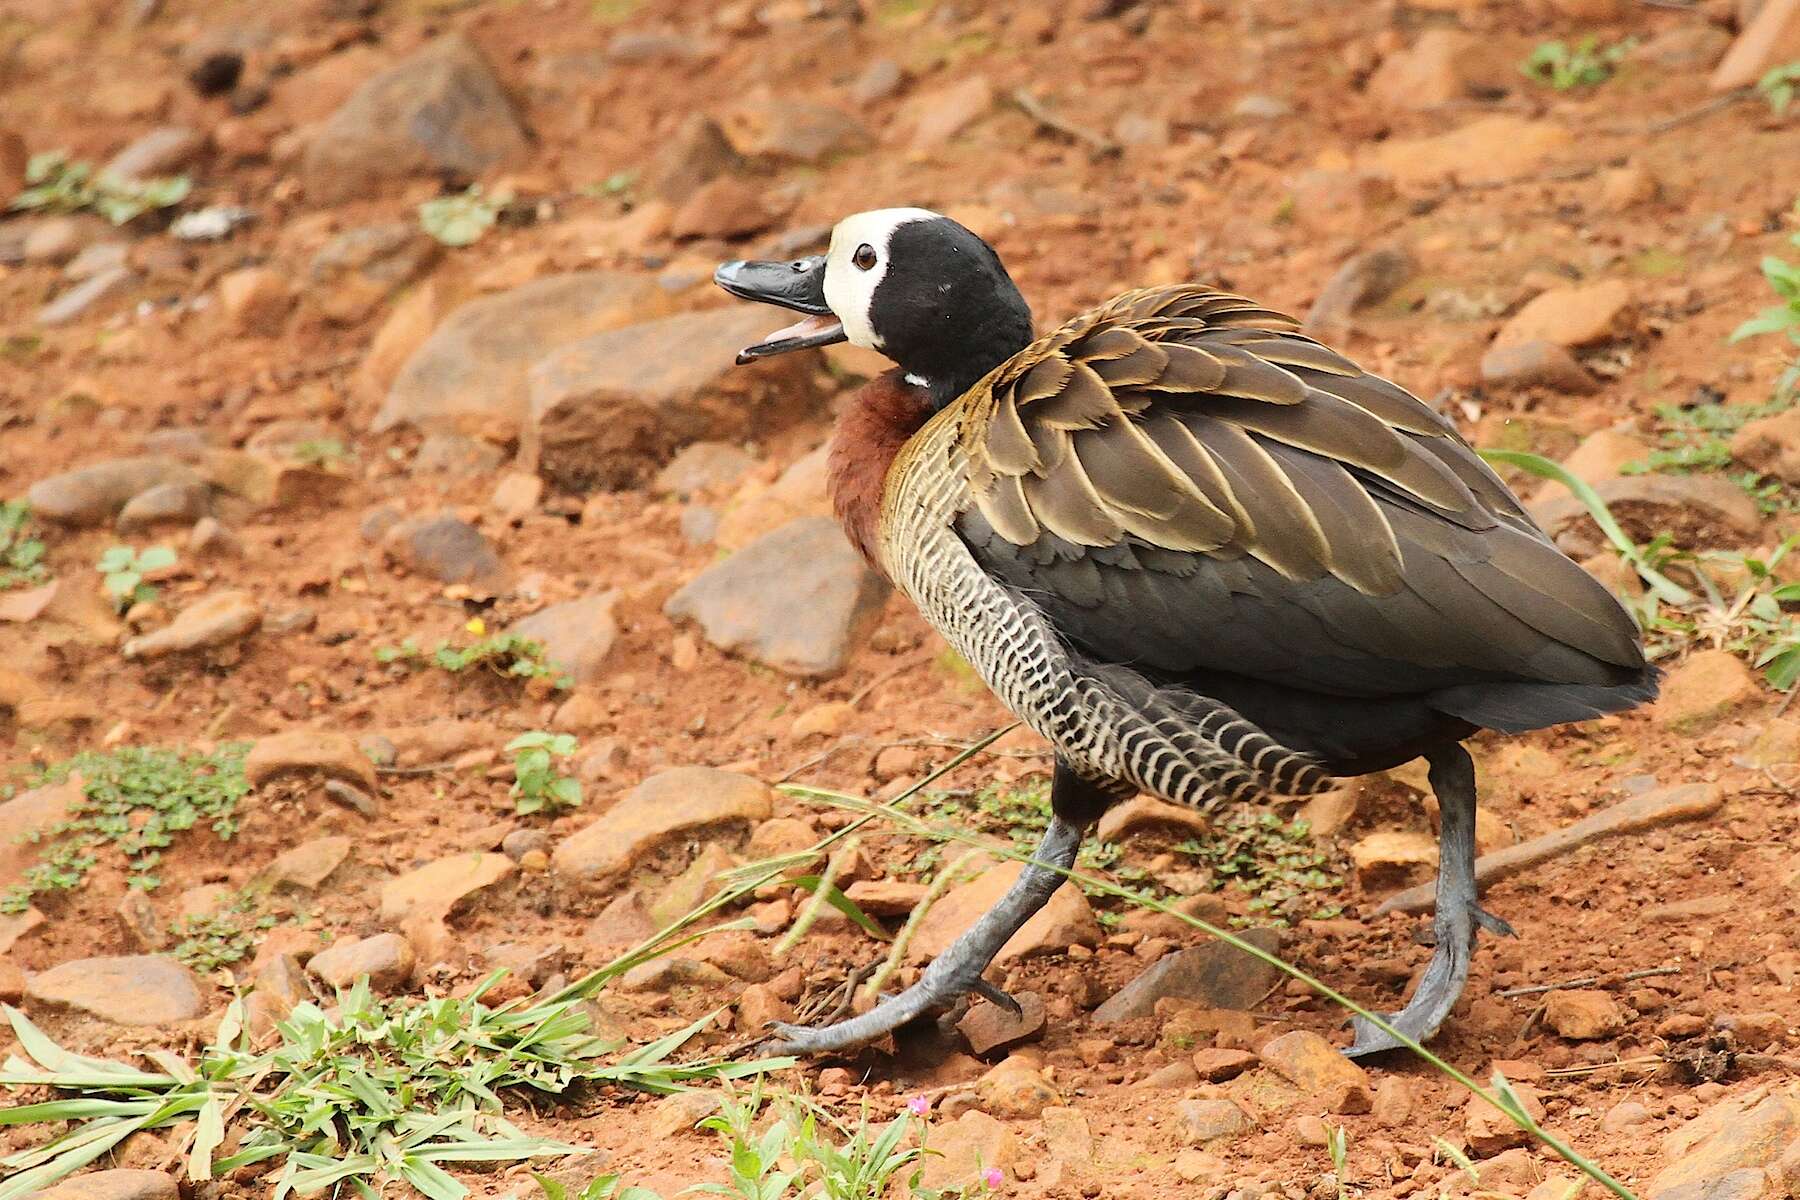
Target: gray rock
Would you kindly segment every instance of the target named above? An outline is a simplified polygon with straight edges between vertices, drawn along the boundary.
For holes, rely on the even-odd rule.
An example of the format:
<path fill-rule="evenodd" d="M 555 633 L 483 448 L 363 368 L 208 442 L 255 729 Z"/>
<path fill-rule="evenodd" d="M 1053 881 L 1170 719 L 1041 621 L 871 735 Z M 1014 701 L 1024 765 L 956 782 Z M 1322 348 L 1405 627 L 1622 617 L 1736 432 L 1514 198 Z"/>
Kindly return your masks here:
<path fill-rule="evenodd" d="M 22 223 L 17 230 L 19 259 L 29 265 L 62 265 L 72 260 L 86 247 L 112 234 L 110 226 L 99 218 L 86 214 L 45 215 Z"/>
<path fill-rule="evenodd" d="M 85 958 L 66 962 L 30 978 L 27 996 L 41 1003 L 77 1009 L 111 1023 L 125 1025 L 164 1025 L 199 1017 L 206 1009 L 192 971 L 174 959 L 153 955 Z"/>
<path fill-rule="evenodd" d="M 559 842 L 551 858 L 556 870 L 579 886 L 601 890 L 654 851 L 678 837 L 700 840 L 717 840 L 702 834 L 727 827 L 742 829 L 769 818 L 772 806 L 771 791 L 763 782 L 734 772 L 694 766 L 665 770 L 644 780 L 605 814 Z"/>
<path fill-rule="evenodd" d="M 1480 360 L 1481 377 L 1485 383 L 1518 386 L 1541 386 L 1569 394 L 1591 394 L 1599 390 L 1599 381 L 1564 347 L 1542 338 L 1519 344 L 1490 348 Z"/>
<path fill-rule="evenodd" d="M 673 619 L 697 621 L 708 641 L 728 652 L 740 654 L 794 675 L 820 677 L 841 673 L 852 648 L 878 616 L 887 596 L 887 585 L 852 548 L 833 518 L 808 516 L 784 525 L 703 572 L 668 600 L 664 612 Z"/>
<path fill-rule="evenodd" d="M 850 94 L 854 100 L 863 105 L 876 103 L 897 93 L 905 82 L 905 74 L 901 66 L 893 59 L 879 58 L 870 62 L 850 85 Z"/>
<path fill-rule="evenodd" d="M 437 39 L 403 61 L 369 79 L 318 129 L 307 147 L 300 170 L 309 203 L 332 204 L 372 194 L 384 181 L 429 173 L 474 177 L 498 165 L 524 160 L 529 151 L 528 135 L 485 59 L 473 45 L 458 33 Z"/>
<path fill-rule="evenodd" d="M 1275 968 L 1222 942 L 1211 942 L 1169 954 L 1158 960 L 1095 1010 L 1093 1017 L 1096 1024 L 1111 1024 L 1152 1014 L 1158 998 L 1171 997 L 1196 1001 L 1212 1008 L 1247 1010 L 1263 997 L 1280 976 Z M 1279 947 L 1279 933 L 1272 929 L 1249 929 L 1240 935 L 1245 941 L 1273 954 Z"/>
<path fill-rule="evenodd" d="M 652 157 L 644 175 L 644 188 L 650 196 L 679 205 L 704 184 L 743 168 L 743 160 L 731 146 L 717 123 L 703 114 L 692 114 Z"/>
<path fill-rule="evenodd" d="M 1189 1144 L 1202 1144 L 1229 1138 L 1248 1131 L 1253 1127 L 1243 1110 L 1230 1100 L 1222 1098 L 1184 1099 L 1178 1106 L 1178 1120 L 1183 1140 Z"/>
<path fill-rule="evenodd" d="M 496 588 L 504 585 L 508 573 L 485 536 L 473 526 L 448 513 L 441 513 L 433 516 L 410 519 L 395 525 L 383 539 L 383 548 L 389 556 L 415 572 L 445 583 L 462 583 Z"/>
<path fill-rule="evenodd" d="M 529 415 L 520 441 L 520 463 L 555 485 L 574 490 L 639 483 L 647 468 L 668 457 L 676 446 L 704 437 L 731 438 L 768 434 L 793 424 L 812 413 L 818 398 L 814 367 L 801 356 L 780 356 L 746 367 L 734 366 L 736 353 L 770 333 L 770 313 L 753 306 L 735 306 L 670 317 L 584 338 L 548 355 L 529 372 Z"/>
<path fill-rule="evenodd" d="M 135 274 L 124 266 L 98 273 L 71 286 L 38 310 L 37 323 L 49 327 L 60 326 L 76 320 L 102 301 L 128 288 L 135 280 Z"/>
<path fill-rule="evenodd" d="M 1403 284 L 1416 271 L 1416 261 L 1402 248 L 1383 247 L 1359 254 L 1345 262 L 1320 291 L 1305 320 L 1306 331 L 1315 336 L 1347 329 L 1354 311 L 1360 307 L 1382 300 Z"/>
<path fill-rule="evenodd" d="M 129 247 L 123 242 L 107 241 L 87 245 L 68 262 L 63 271 L 65 278 L 72 280 L 83 280 L 110 271 L 127 267 Z"/>
<path fill-rule="evenodd" d="M 837 108 L 814 102 L 772 97 L 745 100 L 724 114 L 721 123 L 726 138 L 739 155 L 768 162 L 816 164 L 829 158 L 869 148 L 872 140 L 866 127 Z"/>
<path fill-rule="evenodd" d="M 612 62 L 624 64 L 692 62 L 707 57 L 711 52 L 710 47 L 696 39 L 675 33 L 636 32 L 617 35 L 607 47 L 606 56 Z"/>
<path fill-rule="evenodd" d="M 716 507 L 701 505 L 685 505 L 680 513 L 680 530 L 685 540 L 694 545 L 709 545 L 716 539 L 722 516 Z"/>
<path fill-rule="evenodd" d="M 239 206 L 215 205 L 181 215 L 170 227 L 170 235 L 181 241 L 211 241 L 224 239 L 238 228 L 254 221 L 257 215 L 251 210 Z"/>
<path fill-rule="evenodd" d="M 308 272 L 312 292 L 325 316 L 340 323 L 352 324 L 362 320 L 394 292 L 426 274 L 442 256 L 443 245 L 423 231 L 415 221 L 401 221 L 349 229 L 333 237 L 313 257 Z"/>
<path fill-rule="evenodd" d="M 259 603 L 246 591 L 230 590 L 209 595 L 185 608 L 165 628 L 125 641 L 120 653 L 129 660 L 149 660 L 177 653 L 227 645 L 255 631 L 261 623 L 262 613 Z"/>
<path fill-rule="evenodd" d="M 416 962 L 415 952 L 407 940 L 398 934 L 387 932 L 365 938 L 346 940 L 316 954 L 308 963 L 308 971 L 331 987 L 349 987 L 360 977 L 367 976 L 373 989 L 382 992 L 397 990 L 409 981 Z"/>
<path fill-rule="evenodd" d="M 110 520 L 135 496 L 163 485 L 200 485 L 201 479 L 191 467 L 170 458 L 148 456 L 102 461 L 41 480 L 29 489 L 27 496 L 35 516 L 66 525 L 91 528 Z"/>
<path fill-rule="evenodd" d="M 552 605 L 513 624 L 508 631 L 538 641 L 544 646 L 547 660 L 554 669 L 569 675 L 577 686 L 595 683 L 604 677 L 603 666 L 618 631 L 613 615 L 614 596 L 607 594 Z"/>
<path fill-rule="evenodd" d="M 348 857 L 352 848 L 351 838 L 339 835 L 312 839 L 284 851 L 263 871 L 262 878 L 272 886 L 294 888 L 310 892 L 325 881 Z"/>
<path fill-rule="evenodd" d="M 1240 118 L 1255 120 L 1274 120 L 1290 115 L 1293 111 L 1292 105 L 1282 99 L 1264 94 L 1253 93 L 1245 96 L 1233 106 L 1233 115 Z"/>
<path fill-rule="evenodd" d="M 757 460 L 736 444 L 716 441 L 703 441 L 684 446 L 654 478 L 652 489 L 656 494 L 683 497 L 726 489 L 735 484 L 756 466 Z"/>
<path fill-rule="evenodd" d="M 155 486 L 140 493 L 127 502 L 119 514 L 117 527 L 121 533 L 136 532 L 162 524 L 175 522 L 189 524 L 208 514 L 210 506 L 210 490 L 205 484 L 197 482 L 167 482 Z"/>
<path fill-rule="evenodd" d="M 207 147 L 207 137 L 200 132 L 185 126 L 168 125 L 155 128 L 136 138 L 103 166 L 102 171 L 124 180 L 141 180 L 177 173 L 197 160 Z"/>
<path fill-rule="evenodd" d="M 653 279 L 605 272 L 585 272 L 543 278 L 497 295 L 478 298 L 455 310 L 402 367 L 373 426 L 378 433 L 406 423 L 430 433 L 458 434 L 506 441 L 518 436 L 528 408 L 525 371 L 555 347 L 668 311 L 670 301 Z"/>
<path fill-rule="evenodd" d="M 179 1191 L 175 1178 L 165 1172 L 143 1169 L 110 1169 L 79 1174 L 65 1180 L 54 1187 L 32 1193 L 36 1200 L 178 1200 Z"/>

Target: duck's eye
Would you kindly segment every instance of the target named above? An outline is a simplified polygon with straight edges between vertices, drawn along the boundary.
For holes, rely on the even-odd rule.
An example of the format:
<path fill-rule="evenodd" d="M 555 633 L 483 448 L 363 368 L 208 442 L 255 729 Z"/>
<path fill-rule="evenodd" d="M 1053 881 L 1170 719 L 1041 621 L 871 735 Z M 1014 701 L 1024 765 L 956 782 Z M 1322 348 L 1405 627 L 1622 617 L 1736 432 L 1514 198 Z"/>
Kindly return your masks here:
<path fill-rule="evenodd" d="M 866 271 L 872 269 L 877 263 L 877 254 L 871 245 L 865 243 L 858 246 L 852 257 L 852 262 L 858 269 Z"/>

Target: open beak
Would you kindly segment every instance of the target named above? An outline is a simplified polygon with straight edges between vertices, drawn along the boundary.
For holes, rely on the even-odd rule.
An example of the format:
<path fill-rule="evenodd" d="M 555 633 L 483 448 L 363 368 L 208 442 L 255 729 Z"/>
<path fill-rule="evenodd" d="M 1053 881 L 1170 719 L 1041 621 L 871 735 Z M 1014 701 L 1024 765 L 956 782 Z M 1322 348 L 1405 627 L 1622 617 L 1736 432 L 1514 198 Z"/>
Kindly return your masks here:
<path fill-rule="evenodd" d="M 740 351 L 735 359 L 739 365 L 791 351 L 824 346 L 847 340 L 841 323 L 831 311 L 824 297 L 825 255 L 816 255 L 792 261 L 735 261 L 722 264 L 715 272 L 714 281 L 726 292 L 743 299 L 770 304 L 807 314 L 802 320 L 772 332 L 765 339 Z"/>

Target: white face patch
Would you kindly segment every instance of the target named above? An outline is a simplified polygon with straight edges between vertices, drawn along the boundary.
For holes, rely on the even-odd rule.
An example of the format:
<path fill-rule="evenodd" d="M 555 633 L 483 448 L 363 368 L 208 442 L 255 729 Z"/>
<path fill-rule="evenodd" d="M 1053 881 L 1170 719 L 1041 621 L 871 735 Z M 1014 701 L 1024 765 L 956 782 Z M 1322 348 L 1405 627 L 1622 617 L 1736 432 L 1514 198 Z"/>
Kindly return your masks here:
<path fill-rule="evenodd" d="M 889 243 L 897 227 L 915 221 L 938 219 L 939 214 L 919 208 L 893 208 L 857 213 L 840 221 L 832 231 L 823 290 L 827 304 L 842 323 L 848 341 L 864 348 L 879 350 L 883 347 L 871 324 L 870 311 L 875 291 L 889 268 Z M 867 245 L 875 252 L 876 262 L 867 270 L 858 267 L 853 260 L 859 247 Z"/>

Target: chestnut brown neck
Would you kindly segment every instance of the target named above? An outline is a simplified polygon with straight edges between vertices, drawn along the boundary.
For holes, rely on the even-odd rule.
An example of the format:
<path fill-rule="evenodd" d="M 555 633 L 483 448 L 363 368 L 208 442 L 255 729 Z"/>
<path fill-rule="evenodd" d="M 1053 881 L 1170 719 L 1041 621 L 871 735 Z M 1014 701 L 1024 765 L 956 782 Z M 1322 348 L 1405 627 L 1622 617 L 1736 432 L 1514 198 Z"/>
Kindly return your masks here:
<path fill-rule="evenodd" d="M 888 471 L 903 446 L 934 412 L 930 390 L 907 382 L 901 369 L 893 369 L 868 383 L 850 398 L 837 420 L 828 456 L 828 485 L 836 514 L 851 542 L 877 571 L 884 571 L 876 553 L 881 503 Z"/>

